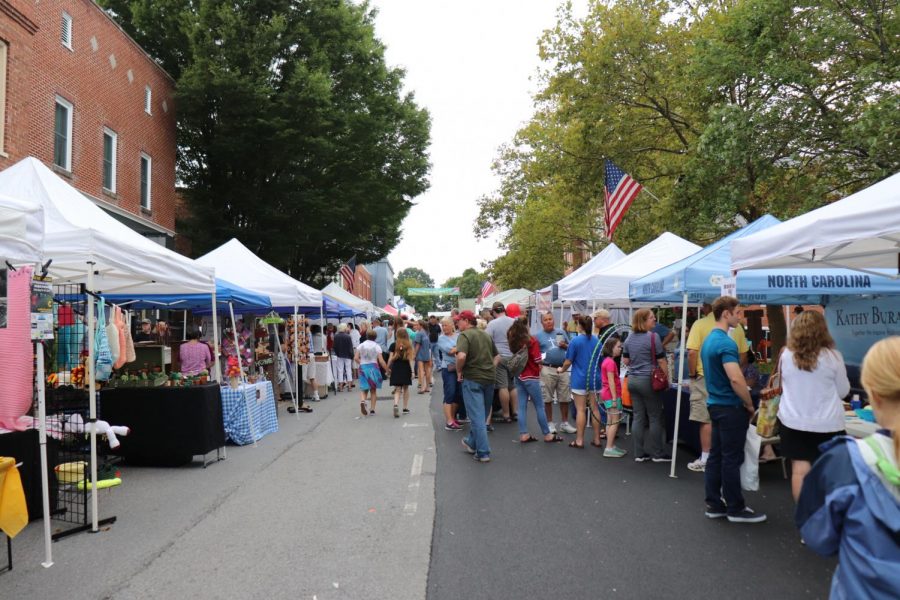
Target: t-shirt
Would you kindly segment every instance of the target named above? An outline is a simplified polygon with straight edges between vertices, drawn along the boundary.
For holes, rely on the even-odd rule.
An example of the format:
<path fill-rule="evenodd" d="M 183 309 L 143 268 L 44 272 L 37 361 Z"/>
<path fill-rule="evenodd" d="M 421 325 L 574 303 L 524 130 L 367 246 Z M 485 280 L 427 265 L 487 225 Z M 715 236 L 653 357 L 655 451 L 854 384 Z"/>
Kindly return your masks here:
<path fill-rule="evenodd" d="M 562 335 L 565 341 L 569 342 L 569 335 L 561 329 L 555 327 L 552 331 L 548 332 L 543 329 L 535 335 L 541 351 L 545 355 L 544 362 L 551 366 L 558 367 L 562 365 L 566 357 L 566 350 L 558 346 L 557 341 L 557 336 Z"/>
<path fill-rule="evenodd" d="M 622 347 L 622 358 L 629 358 L 628 374 L 633 376 L 650 377 L 658 359 L 665 358 L 665 351 L 659 338 L 654 332 L 635 332 L 628 336 Z M 651 348 L 655 348 L 655 356 L 651 356 Z M 654 343 L 651 345 L 651 338 Z"/>
<path fill-rule="evenodd" d="M 359 346 L 362 338 L 360 332 L 354 328 L 349 331 L 349 335 L 352 342 L 352 346 L 355 350 Z"/>
<path fill-rule="evenodd" d="M 387 352 L 389 347 L 388 340 L 388 333 L 386 328 L 382 326 L 378 326 L 374 328 L 376 335 L 375 343 L 379 345 L 383 352 Z"/>
<path fill-rule="evenodd" d="M 615 361 L 612 357 L 605 357 L 602 362 L 600 370 L 602 379 L 601 399 L 606 400 L 613 400 L 617 398 L 621 398 L 622 393 L 618 367 Z M 609 385 L 609 374 L 613 374 L 615 387 L 612 390 Z"/>
<path fill-rule="evenodd" d="M 424 331 L 420 329 L 416 334 L 414 343 L 418 345 L 418 350 L 416 359 L 420 361 L 427 361 L 431 360 L 431 342 L 428 334 Z"/>
<path fill-rule="evenodd" d="M 666 326 L 660 323 L 658 323 L 653 327 L 652 331 L 658 335 L 661 340 L 663 340 L 670 334 L 670 329 Z"/>
<path fill-rule="evenodd" d="M 600 390 L 600 374 L 596 364 L 599 359 L 600 353 L 598 347 L 600 343 L 598 337 L 593 335 L 589 338 L 582 334 L 574 337 L 567 350 L 566 357 L 571 363 L 571 374 L 570 385 L 572 390 Z M 590 361 L 593 356 L 594 362 Z"/>
<path fill-rule="evenodd" d="M 366 340 L 365 342 L 361 343 L 357 349 L 360 357 L 360 364 L 378 363 L 378 359 L 381 355 L 381 349 L 373 340 Z"/>
<path fill-rule="evenodd" d="M 708 395 L 707 405 L 740 406 L 742 401 L 733 390 L 730 380 L 722 364 L 730 362 L 739 363 L 738 345 L 724 331 L 715 327 L 709 334 L 704 342 L 700 353 L 705 375 Z"/>
<path fill-rule="evenodd" d="M 528 350 L 528 360 L 525 367 L 519 377 L 520 380 L 540 379 L 541 357 L 540 347 L 535 337 L 530 337 L 527 344 Z"/>
<path fill-rule="evenodd" d="M 786 347 L 780 359 L 782 392 L 778 413 L 779 420 L 789 428 L 810 432 L 827 433 L 845 430 L 845 417 L 841 399 L 849 393 L 850 385 L 842 356 L 837 350 L 821 349 L 816 367 L 811 371 L 802 370 L 796 366 L 793 352 Z"/>
<path fill-rule="evenodd" d="M 507 337 L 507 333 L 515 319 L 504 315 L 494 319 L 488 323 L 485 331 L 493 341 L 498 351 L 502 357 L 510 357 L 512 353 L 509 347 Z"/>
<path fill-rule="evenodd" d="M 440 364 L 440 368 L 445 369 L 455 362 L 455 356 L 450 354 L 450 350 L 456 346 L 459 333 L 455 333 L 450 336 L 443 335 L 439 336 L 436 346 L 438 351 L 438 359 Z"/>
<path fill-rule="evenodd" d="M 428 327 L 429 339 L 432 344 L 436 343 L 438 339 L 442 332 L 441 326 L 436 323 L 429 323 Z"/>
<path fill-rule="evenodd" d="M 703 345 L 705 340 L 712 330 L 716 328 L 716 322 L 712 313 L 694 322 L 691 328 L 686 344 L 686 349 L 691 350 L 700 351 Z M 749 348 L 743 328 L 740 326 L 729 331 L 729 335 L 736 343 L 740 354 L 747 352 Z M 697 366 L 699 375 L 704 375 L 705 371 L 700 361 Z"/>
<path fill-rule="evenodd" d="M 212 362 L 212 358 L 209 347 L 204 343 L 196 342 L 198 343 L 190 342 L 181 345 L 179 349 L 179 355 L 181 363 L 181 370 L 184 374 L 191 375 L 196 375 L 207 369 L 207 363 Z"/>
<path fill-rule="evenodd" d="M 460 333 L 457 342 L 457 351 L 466 354 L 465 363 L 462 374 L 464 379 L 483 384 L 493 384 L 495 379 L 495 366 L 492 359 L 498 354 L 496 346 L 492 340 L 485 332 L 474 327 Z"/>

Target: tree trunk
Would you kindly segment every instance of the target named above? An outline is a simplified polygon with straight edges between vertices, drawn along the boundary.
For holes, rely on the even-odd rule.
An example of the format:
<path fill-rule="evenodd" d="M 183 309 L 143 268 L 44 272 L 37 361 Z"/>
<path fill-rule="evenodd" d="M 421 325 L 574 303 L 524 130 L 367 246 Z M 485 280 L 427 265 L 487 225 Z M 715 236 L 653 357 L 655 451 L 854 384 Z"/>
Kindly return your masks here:
<path fill-rule="evenodd" d="M 770 332 L 770 355 L 773 360 L 777 358 L 782 348 L 786 342 L 787 328 L 784 313 L 784 307 L 780 305 L 767 305 L 766 308 L 767 319 Z"/>

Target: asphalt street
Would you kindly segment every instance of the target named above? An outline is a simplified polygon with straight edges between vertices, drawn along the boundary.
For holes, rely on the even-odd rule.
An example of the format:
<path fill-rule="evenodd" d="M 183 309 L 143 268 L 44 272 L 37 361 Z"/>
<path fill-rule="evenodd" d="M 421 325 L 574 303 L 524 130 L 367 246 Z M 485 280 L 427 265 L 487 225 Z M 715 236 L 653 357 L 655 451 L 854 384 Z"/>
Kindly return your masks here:
<path fill-rule="evenodd" d="M 454 600 L 461 598 L 614 598 L 621 599 L 686 598 L 772 599 L 827 598 L 835 560 L 821 558 L 802 546 L 793 523 L 789 485 L 777 464 L 762 465 L 760 492 L 745 493 L 748 505 L 769 515 L 765 524 L 735 524 L 703 517 L 703 476 L 685 469 L 692 457 L 681 451 L 676 479 L 668 478 L 670 464 L 634 463 L 629 438 L 620 439 L 619 445 L 630 451 L 624 459 L 603 459 L 601 451 L 588 445 L 582 451 L 563 444 L 519 444 L 517 424 L 498 424 L 490 437 L 493 461 L 483 465 L 472 460 L 459 444 L 463 433 L 444 431 L 439 411 L 441 394 L 437 387 L 432 402 L 437 448 L 436 508 L 427 599 Z M 531 434 L 542 437 L 532 410 L 529 417 Z"/>

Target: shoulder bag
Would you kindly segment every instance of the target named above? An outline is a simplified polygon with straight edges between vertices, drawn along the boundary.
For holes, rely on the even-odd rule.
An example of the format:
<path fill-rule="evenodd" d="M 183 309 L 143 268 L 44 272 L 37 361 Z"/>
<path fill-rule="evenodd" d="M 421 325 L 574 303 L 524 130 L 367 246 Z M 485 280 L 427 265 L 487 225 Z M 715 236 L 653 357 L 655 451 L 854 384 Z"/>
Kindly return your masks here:
<path fill-rule="evenodd" d="M 647 334 L 651 336 L 651 361 L 654 366 L 651 377 L 651 383 L 653 391 L 662 391 L 668 389 L 669 387 L 668 375 L 658 364 L 655 351 L 655 335 L 652 331 Z"/>
<path fill-rule="evenodd" d="M 770 377 L 765 387 L 760 393 L 760 398 L 757 421 L 757 432 L 762 438 L 774 437 L 778 432 L 778 424 L 777 417 L 782 391 L 780 368 L 780 361 L 783 354 L 783 349 L 776 362 L 775 370 Z"/>

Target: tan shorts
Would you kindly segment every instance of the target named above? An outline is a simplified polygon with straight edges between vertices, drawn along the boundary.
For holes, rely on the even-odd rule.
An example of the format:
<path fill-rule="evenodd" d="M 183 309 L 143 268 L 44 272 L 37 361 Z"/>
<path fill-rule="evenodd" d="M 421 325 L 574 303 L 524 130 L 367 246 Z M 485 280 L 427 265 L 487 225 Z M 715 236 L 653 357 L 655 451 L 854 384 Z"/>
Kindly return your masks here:
<path fill-rule="evenodd" d="M 543 398 L 545 403 L 552 403 L 555 397 L 558 402 L 565 403 L 570 402 L 570 369 L 562 373 L 558 373 L 555 367 L 541 366 L 541 385 Z"/>
<path fill-rule="evenodd" d="M 711 423 L 707 406 L 708 394 L 706 386 L 705 378 L 701 377 L 690 380 L 690 409 L 689 420 L 702 423 Z"/>
<path fill-rule="evenodd" d="M 515 382 L 508 368 L 507 363 L 509 356 L 500 360 L 496 367 L 495 374 L 495 389 L 499 390 L 504 389 L 511 390 L 515 388 Z"/>

